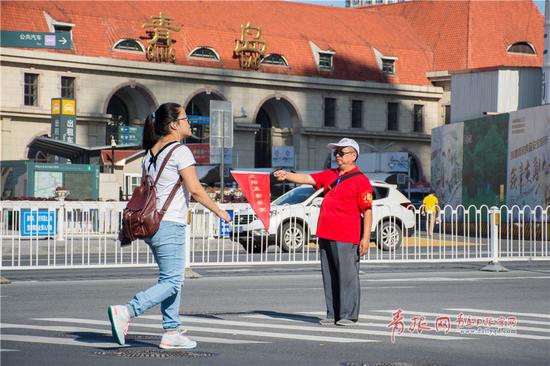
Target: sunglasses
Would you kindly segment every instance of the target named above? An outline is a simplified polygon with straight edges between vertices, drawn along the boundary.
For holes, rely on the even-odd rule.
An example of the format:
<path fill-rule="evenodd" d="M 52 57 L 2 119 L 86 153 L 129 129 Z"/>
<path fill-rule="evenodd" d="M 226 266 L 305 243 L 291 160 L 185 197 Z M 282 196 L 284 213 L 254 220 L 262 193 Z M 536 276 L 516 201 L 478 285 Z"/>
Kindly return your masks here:
<path fill-rule="evenodd" d="M 335 150 L 333 153 L 334 157 L 338 156 L 342 157 L 347 154 L 353 153 L 356 151 L 349 151 Z"/>

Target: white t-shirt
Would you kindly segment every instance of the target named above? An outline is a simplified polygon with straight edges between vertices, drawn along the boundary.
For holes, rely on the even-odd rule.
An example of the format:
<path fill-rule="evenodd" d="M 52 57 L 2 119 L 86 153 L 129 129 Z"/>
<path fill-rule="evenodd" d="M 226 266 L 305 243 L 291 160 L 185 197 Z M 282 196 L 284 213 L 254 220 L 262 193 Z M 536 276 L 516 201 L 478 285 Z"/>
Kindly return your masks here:
<path fill-rule="evenodd" d="M 196 163 L 193 154 L 187 146 L 183 145 L 177 148 L 172 154 L 169 160 L 161 174 L 156 186 L 157 190 L 157 210 L 161 210 L 172 189 L 179 179 L 179 171 Z M 182 188 L 178 189 L 174 197 L 162 219 L 164 221 L 172 221 L 184 224 L 187 224 L 187 217 L 189 198 L 189 193 L 183 184 Z M 169 151 L 174 148 L 178 144 L 170 144 L 162 149 L 156 158 L 156 162 L 152 163 L 152 155 L 150 149 L 146 154 L 142 165 L 147 169 L 147 173 L 152 177 L 153 181 L 156 179 L 157 173 Z"/>

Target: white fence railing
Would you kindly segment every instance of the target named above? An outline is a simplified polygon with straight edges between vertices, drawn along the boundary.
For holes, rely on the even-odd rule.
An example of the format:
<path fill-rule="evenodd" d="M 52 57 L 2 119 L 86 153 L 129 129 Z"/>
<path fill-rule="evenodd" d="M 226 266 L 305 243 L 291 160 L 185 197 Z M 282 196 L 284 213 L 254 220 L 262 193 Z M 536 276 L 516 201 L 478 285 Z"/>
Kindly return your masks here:
<path fill-rule="evenodd" d="M 485 262 L 493 260 L 549 260 L 550 207 L 531 207 L 505 206 L 497 207 L 443 207 L 439 216 L 425 215 L 419 210 L 412 208 L 379 206 L 373 208 L 374 218 L 371 248 L 362 260 L 368 262 Z M 154 265 L 154 260 L 147 245 L 142 240 L 121 248 L 116 239 L 125 202 L 63 202 L 41 201 L 1 201 L 0 206 L 0 237 L 1 267 L 7 269 L 126 266 Z M 187 231 L 188 265 L 220 265 L 298 263 L 319 261 L 318 240 L 315 236 L 319 207 L 294 205 L 272 209 L 269 231 L 264 229 L 246 204 L 224 204 L 224 208 L 233 212 L 234 220 L 230 225 L 223 225 L 218 218 L 198 205 L 191 206 L 192 221 Z M 432 218 L 435 222 L 433 234 L 426 231 Z"/>

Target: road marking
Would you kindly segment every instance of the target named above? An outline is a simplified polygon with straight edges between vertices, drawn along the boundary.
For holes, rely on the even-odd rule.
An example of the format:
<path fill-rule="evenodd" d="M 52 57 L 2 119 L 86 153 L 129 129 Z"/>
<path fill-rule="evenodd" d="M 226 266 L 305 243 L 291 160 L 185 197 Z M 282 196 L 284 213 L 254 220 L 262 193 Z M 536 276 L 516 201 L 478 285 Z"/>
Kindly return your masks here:
<path fill-rule="evenodd" d="M 242 292 L 251 291 L 263 291 L 268 292 L 279 291 L 314 290 L 323 290 L 323 287 L 290 287 L 282 288 L 279 287 L 275 288 L 242 288 L 237 290 Z M 416 288 L 419 286 L 364 286 L 360 288 L 363 290 L 371 289 L 399 289 L 412 288 Z"/>
<path fill-rule="evenodd" d="M 113 342 L 109 343 L 101 342 L 90 342 L 90 340 L 82 341 L 78 341 L 74 339 L 67 338 L 53 337 L 34 336 L 26 335 L 20 335 L 2 334 L 2 341 L 11 341 L 15 342 L 36 343 L 49 344 L 60 345 L 79 346 L 83 347 L 104 348 L 119 348 L 128 346 L 121 346 Z"/>
<path fill-rule="evenodd" d="M 419 312 L 405 311 L 401 314 L 425 315 L 432 316 L 448 315 L 452 317 L 456 317 L 457 313 L 453 314 L 438 313 L 424 312 Z M 550 322 L 530 320 L 518 319 L 518 323 L 525 324 L 531 324 L 543 326 L 550 326 Z M 378 312 L 391 313 L 395 312 L 395 310 L 372 310 Z M 496 311 L 489 314 L 498 315 L 509 314 L 507 313 L 500 313 Z M 535 328 L 540 330 L 548 331 L 547 328 Z M 473 312 L 470 314 L 465 315 L 474 315 Z M 446 310 L 454 310 L 452 309 L 443 309 Z M 458 311 L 458 309 L 454 309 Z M 468 309 L 463 309 L 466 310 Z"/>
<path fill-rule="evenodd" d="M 228 326 L 253 327 L 257 327 L 282 330 L 292 330 L 309 331 L 319 333 L 332 333 L 356 335 L 371 335 L 388 337 L 391 333 L 388 331 L 380 331 L 374 330 L 358 329 L 355 327 L 325 327 L 318 325 L 314 326 L 302 325 L 299 326 L 293 325 L 266 323 L 258 323 L 215 319 L 183 317 L 182 321 L 185 323 L 204 323 Z M 463 339 L 453 337 L 432 335 L 422 336 L 431 339 L 447 340 L 456 339 Z M 160 316 L 155 315 L 147 316 L 141 316 L 150 319 L 161 320 Z M 415 338 L 419 336 L 415 334 L 408 334 L 407 336 Z M 186 328 L 190 329 L 187 325 Z"/>
<path fill-rule="evenodd" d="M 517 277 L 508 276 L 504 277 L 464 277 L 460 278 L 446 277 L 435 277 L 405 278 L 398 278 L 392 279 L 388 278 L 382 279 L 363 279 L 363 281 L 372 282 L 409 282 L 413 281 L 424 282 L 454 282 L 475 281 L 498 280 L 525 279 L 550 279 L 550 276 L 525 276 Z"/>
<path fill-rule="evenodd" d="M 83 332 L 98 333 L 98 335 L 107 336 L 111 337 L 111 332 L 104 329 L 80 327 L 62 326 L 46 326 L 34 325 L 16 324 L 4 323 L 0 325 L 0 329 L 29 329 L 46 331 L 67 332 Z M 240 344 L 263 343 L 267 343 L 267 342 L 220 338 L 193 336 L 192 339 L 200 342 L 224 344 Z M 157 333 L 145 332 L 131 332 L 131 335 L 142 335 L 162 337 L 162 330 Z"/>
<path fill-rule="evenodd" d="M 497 335 L 500 337 L 517 338 L 540 340 L 550 340 L 550 337 L 546 336 L 533 335 L 529 334 L 503 334 L 505 333 Z M 360 319 L 376 319 L 387 320 L 389 325 L 391 318 L 386 317 L 382 317 L 370 315 L 359 315 Z M 461 335 L 461 337 L 452 337 L 450 338 L 459 339 L 472 339 L 474 338 L 466 337 L 466 334 L 461 334 L 459 329 L 451 329 L 450 333 L 456 333 Z M 408 311 L 407 313 L 415 315 L 424 315 L 435 314 L 433 313 L 428 313 L 414 312 Z M 435 337 L 428 334 L 424 333 L 422 334 L 418 334 L 418 336 L 422 338 Z M 522 330 L 520 329 L 528 330 L 528 327 L 523 327 L 518 326 L 510 329 Z M 305 314 L 323 315 L 326 313 L 318 312 L 309 312 Z M 540 328 L 535 328 L 540 332 L 547 332 L 547 330 Z M 483 335 L 485 334 L 480 333 L 478 334 L 470 334 L 476 336 Z M 403 333 L 400 337 L 406 336 L 407 333 Z M 410 318 L 404 318 L 404 320 L 410 320 Z M 478 329 L 477 328 L 467 328 L 470 329 Z M 417 335 L 416 332 L 411 334 Z M 447 338 L 448 340 L 448 336 L 443 336 Z M 436 314 L 439 315 L 445 315 L 443 314 Z M 357 324 L 360 325 L 361 323 Z"/>
<path fill-rule="evenodd" d="M 503 333 L 498 335 L 499 337 L 518 338 L 538 340 L 550 340 L 550 336 L 544 336 L 529 334 L 511 334 Z M 518 330 L 516 331 L 522 330 L 547 333 L 550 333 L 550 329 L 519 326 L 512 328 L 505 328 L 503 329 Z M 403 311 L 402 314 L 433 316 L 448 315 L 452 317 L 454 315 L 438 313 L 421 312 L 407 311 Z M 360 318 L 380 318 L 380 317 L 369 315 L 362 316 L 361 314 Z M 373 310 L 375 311 L 391 313 L 395 312 L 395 310 Z M 478 327 L 476 326 L 471 328 L 464 328 L 465 330 L 481 328 L 489 328 L 487 327 Z M 452 329 L 451 332 L 461 334 L 459 329 Z M 472 333 L 471 335 L 479 336 L 480 335 L 485 335 L 481 333 Z M 388 323 L 392 320 L 388 317 L 381 317 L 384 319 L 388 320 Z M 518 318 L 518 323 L 522 323 L 522 320 Z M 410 318 L 404 317 L 404 320 L 410 320 Z M 467 336 L 464 333 L 463 336 Z"/>
<path fill-rule="evenodd" d="M 11 349 L 0 348 L 0 352 L 10 352 L 19 351 L 21 350 Z"/>
<path fill-rule="evenodd" d="M 366 342 L 379 342 L 375 340 L 334 337 L 328 337 L 300 334 L 295 334 L 255 331 L 206 327 L 197 327 L 184 325 L 185 329 L 192 331 L 212 333 L 230 334 L 234 335 L 257 336 L 269 338 L 294 339 L 301 340 L 306 340 L 320 342 L 349 343 Z M 111 322 L 86 319 L 68 318 L 36 318 L 36 320 L 86 324 L 105 325 L 110 325 Z M 158 325 L 147 324 L 132 322 L 130 327 L 135 327 L 158 328 Z M 257 324 L 258 327 L 264 327 L 264 324 Z M 146 318 L 149 316 L 141 316 L 141 318 Z M 320 328 L 314 328 L 317 330 Z"/>
<path fill-rule="evenodd" d="M 450 308 L 444 310 L 463 311 L 480 313 L 489 314 L 504 314 L 521 316 L 534 317 L 539 317 L 543 318 L 550 319 L 550 314 L 537 313 L 533 313 L 513 312 L 496 310 L 474 309 L 469 308 L 459 309 Z M 549 324 L 550 326 L 550 323 L 546 323 Z"/>
<path fill-rule="evenodd" d="M 431 239 L 426 237 L 422 238 L 414 237 L 404 237 L 402 247 L 410 248 L 419 247 L 427 247 L 432 248 L 436 250 L 441 247 L 456 247 L 457 249 L 460 247 L 473 247 L 477 246 L 481 249 L 486 249 L 488 246 L 488 244 L 475 243 L 471 242 L 456 242 L 451 240 Z M 436 236 L 439 234 L 435 233 L 433 234 Z"/>
<path fill-rule="evenodd" d="M 517 326 L 512 329 L 530 331 L 546 333 L 550 333 L 550 329 L 543 328 L 527 327 L 521 326 Z M 401 314 L 421 315 L 432 316 L 443 316 L 447 315 L 453 317 L 451 314 L 435 313 L 417 312 L 405 311 Z M 387 320 L 389 324 L 390 320 L 391 322 L 391 317 L 382 317 L 371 315 L 365 315 L 364 318 L 372 319 Z M 451 331 L 460 334 L 460 330 L 453 330 Z M 409 320 L 410 322 L 410 317 L 404 317 L 404 320 Z M 465 328 L 468 329 L 476 329 L 477 327 L 471 328 Z M 518 320 L 519 323 L 522 323 L 522 320 Z M 538 337 L 540 336 L 533 336 Z M 536 338 L 534 339 L 540 339 Z M 390 311 L 393 312 L 395 311 Z M 539 338 L 542 339 L 544 338 Z"/>

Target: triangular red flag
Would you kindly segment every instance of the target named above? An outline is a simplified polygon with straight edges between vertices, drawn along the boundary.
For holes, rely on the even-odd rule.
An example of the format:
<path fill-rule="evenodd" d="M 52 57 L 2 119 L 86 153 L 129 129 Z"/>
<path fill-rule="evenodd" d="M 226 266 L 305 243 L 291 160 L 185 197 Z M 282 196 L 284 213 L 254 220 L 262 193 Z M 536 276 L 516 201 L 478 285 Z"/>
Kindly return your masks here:
<path fill-rule="evenodd" d="M 270 218 L 270 173 L 266 172 L 262 172 L 230 171 L 233 177 L 240 187 L 249 203 L 256 214 L 263 224 L 267 232 L 269 230 Z"/>

